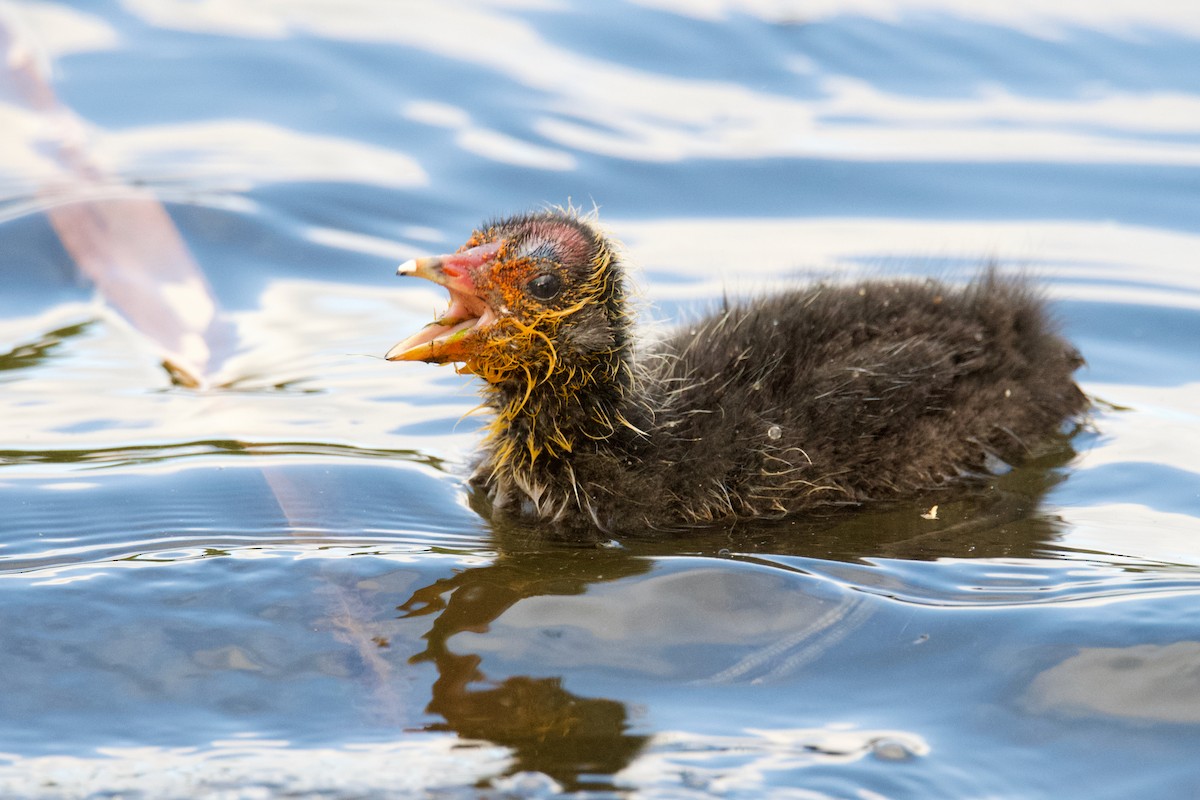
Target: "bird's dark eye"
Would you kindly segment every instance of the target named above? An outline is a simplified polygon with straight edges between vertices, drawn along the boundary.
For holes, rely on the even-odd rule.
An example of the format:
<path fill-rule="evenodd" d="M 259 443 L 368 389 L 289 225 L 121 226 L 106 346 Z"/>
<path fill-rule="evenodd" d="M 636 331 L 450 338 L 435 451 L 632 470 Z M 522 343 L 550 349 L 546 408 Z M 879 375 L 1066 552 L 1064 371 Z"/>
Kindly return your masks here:
<path fill-rule="evenodd" d="M 528 284 L 528 292 L 535 298 L 541 301 L 548 301 L 554 299 L 558 294 L 561 288 L 561 280 L 558 275 L 551 273 L 544 273 L 532 279 Z"/>

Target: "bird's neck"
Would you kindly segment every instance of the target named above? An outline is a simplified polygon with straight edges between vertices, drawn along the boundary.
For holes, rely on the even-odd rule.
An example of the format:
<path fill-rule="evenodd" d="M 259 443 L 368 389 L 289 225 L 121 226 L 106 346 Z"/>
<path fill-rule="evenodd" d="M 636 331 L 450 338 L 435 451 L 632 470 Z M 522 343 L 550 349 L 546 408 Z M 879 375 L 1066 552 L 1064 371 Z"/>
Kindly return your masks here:
<path fill-rule="evenodd" d="M 552 371 L 488 385 L 484 391 L 485 403 L 496 412 L 485 441 L 487 455 L 477 474 L 490 486 L 496 506 L 508 506 L 524 516 L 554 520 L 572 512 L 576 506 L 587 511 L 588 493 L 585 475 L 580 474 L 580 462 L 623 452 L 632 437 L 639 437 L 645 412 L 627 346 L 591 357 L 555 364 Z"/>

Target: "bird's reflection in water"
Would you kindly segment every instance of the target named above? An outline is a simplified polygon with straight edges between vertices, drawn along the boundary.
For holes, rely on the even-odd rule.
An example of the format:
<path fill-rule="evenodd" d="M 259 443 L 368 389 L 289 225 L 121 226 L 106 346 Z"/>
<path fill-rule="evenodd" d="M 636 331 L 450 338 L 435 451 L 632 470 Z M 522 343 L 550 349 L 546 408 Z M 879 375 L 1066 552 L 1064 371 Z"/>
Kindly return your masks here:
<path fill-rule="evenodd" d="M 1066 439 L 1061 446 L 971 492 L 932 498 L 942 509 L 935 520 L 926 517 L 929 498 L 862 513 L 842 513 L 820 519 L 624 539 L 618 546 L 548 541 L 530 529 L 493 524 L 498 557 L 486 566 L 469 568 L 416 590 L 398 609 L 405 620 L 430 617 L 425 649 L 410 661 L 433 663 L 438 673 L 426 711 L 443 719 L 432 727 L 513 748 L 513 770 L 548 774 L 566 788 L 597 787 L 630 763 L 647 741 L 631 718 L 632 697 L 588 697 L 566 688 L 584 686 L 595 673 L 624 674 L 695 687 L 792 680 L 855 633 L 871 636 L 869 621 L 884 602 L 866 586 L 821 578 L 821 564 L 833 575 L 841 564 L 871 559 L 1018 558 L 1043 555 L 1056 539 L 1056 520 L 1038 511 L 1040 497 L 1063 477 L 1060 469 L 1074 454 Z M 619 691 L 620 680 L 603 680 L 597 693 Z M 805 567 L 796 568 L 769 556 L 801 557 Z"/>
<path fill-rule="evenodd" d="M 543 552 L 503 553 L 494 564 L 456 574 L 417 591 L 398 609 L 407 617 L 433 615 L 424 650 L 410 660 L 435 664 L 438 673 L 427 710 L 445 719 L 433 729 L 453 731 L 464 738 L 488 740 L 514 749 L 514 771 L 537 771 L 553 777 L 568 788 L 577 787 L 580 775 L 612 775 L 625 766 L 645 742 L 645 737 L 630 734 L 626 704 L 614 699 L 581 697 L 563 688 L 561 678 L 516 676 L 492 683 L 480 669 L 481 655 L 455 653 L 448 644 L 451 637 L 464 632 L 484 632 L 507 611 L 523 601 L 542 596 L 582 595 L 590 585 L 618 580 L 648 572 L 650 561 L 598 550 L 568 549 Z"/>

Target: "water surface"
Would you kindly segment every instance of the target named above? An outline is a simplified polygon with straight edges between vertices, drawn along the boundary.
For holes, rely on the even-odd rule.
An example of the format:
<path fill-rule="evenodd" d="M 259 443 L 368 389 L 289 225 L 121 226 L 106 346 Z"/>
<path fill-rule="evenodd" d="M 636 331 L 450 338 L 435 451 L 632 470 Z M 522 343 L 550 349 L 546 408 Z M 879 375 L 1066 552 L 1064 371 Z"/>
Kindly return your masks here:
<path fill-rule="evenodd" d="M 985 10 L 960 2 L 806 4 L 651 0 L 596 6 L 570 0 L 435 3 L 101 1 L 5 5 L 5 26 L 45 73 L 60 106 L 39 108 L 9 82 L 0 96 L 0 233 L 0 676 L 0 795 L 56 797 L 473 796 L 858 797 L 1184 797 L 1200 777 L 1200 261 L 1200 22 L 1171 2 Z M 379 356 L 445 303 L 437 291 L 392 279 L 398 260 L 454 248 L 483 217 L 567 202 L 593 207 L 624 243 L 648 330 L 696 317 L 724 294 L 751 295 L 801 281 L 898 274 L 966 280 L 990 260 L 1042 280 L 1066 332 L 1089 360 L 1079 379 L 1096 405 L 1080 428 L 982 490 L 941 502 L 933 521 L 925 498 L 858 513 L 581 546 L 486 522 L 463 483 L 482 423 L 471 380 L 431 366 L 387 364 Z M 146 302 L 89 276 L 52 223 L 57 208 L 161 201 L 197 270 L 178 285 L 151 281 Z M 169 325 L 138 314 L 160 307 L 206 337 L 163 350 Z M 192 388 L 162 362 L 183 351 L 202 355 L 206 380 Z"/>

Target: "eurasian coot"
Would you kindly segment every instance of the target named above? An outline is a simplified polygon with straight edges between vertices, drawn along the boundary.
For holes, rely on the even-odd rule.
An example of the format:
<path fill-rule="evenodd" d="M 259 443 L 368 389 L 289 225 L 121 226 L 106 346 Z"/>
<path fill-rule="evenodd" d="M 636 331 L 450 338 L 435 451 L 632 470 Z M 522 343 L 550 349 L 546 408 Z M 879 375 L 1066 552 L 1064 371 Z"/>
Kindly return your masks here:
<path fill-rule="evenodd" d="M 473 480 L 491 496 L 495 513 L 611 532 L 664 528 L 790 513 L 910 495 L 982 475 L 995 459 L 1013 463 L 1087 404 L 1071 377 L 1082 358 L 1053 328 L 1038 293 L 1022 280 L 1003 278 L 988 270 L 969 286 L 956 287 L 929 280 L 881 280 L 798 289 L 725 307 L 654 345 L 635 342 L 620 258 L 596 224 L 568 211 L 544 211 L 485 223 L 455 254 L 409 261 L 398 272 L 431 280 L 450 290 L 450 308 L 439 319 L 390 350 L 387 359 L 451 363 L 482 378 L 485 403 L 495 412 Z"/>

